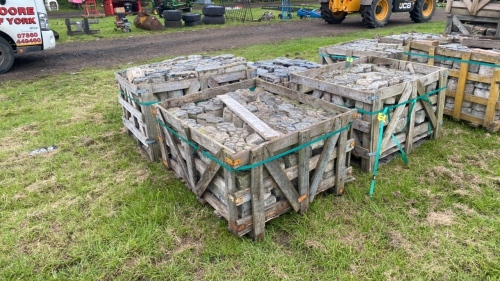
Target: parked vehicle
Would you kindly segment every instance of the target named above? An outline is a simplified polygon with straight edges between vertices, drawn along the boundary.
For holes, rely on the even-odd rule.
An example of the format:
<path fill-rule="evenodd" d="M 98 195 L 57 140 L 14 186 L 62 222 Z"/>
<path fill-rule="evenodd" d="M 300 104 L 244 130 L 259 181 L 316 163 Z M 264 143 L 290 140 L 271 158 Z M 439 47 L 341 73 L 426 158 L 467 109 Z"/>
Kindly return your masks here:
<path fill-rule="evenodd" d="M 12 66 L 14 62 L 14 54 L 18 53 L 22 54 L 32 52 L 47 50 L 55 47 L 57 38 L 57 34 L 50 29 L 48 19 L 46 8 L 43 0 L 0 0 L 0 74 L 7 72 Z"/>
<path fill-rule="evenodd" d="M 427 22 L 431 20 L 436 8 L 436 0 L 354 0 L 350 1 L 336 0 L 330 0 L 321 3 L 322 18 L 329 24 L 339 24 L 346 18 L 347 14 L 359 12 L 365 25 L 371 28 L 381 27 L 387 24 L 392 13 L 401 12 L 408 12 L 412 21 L 418 23 Z"/>

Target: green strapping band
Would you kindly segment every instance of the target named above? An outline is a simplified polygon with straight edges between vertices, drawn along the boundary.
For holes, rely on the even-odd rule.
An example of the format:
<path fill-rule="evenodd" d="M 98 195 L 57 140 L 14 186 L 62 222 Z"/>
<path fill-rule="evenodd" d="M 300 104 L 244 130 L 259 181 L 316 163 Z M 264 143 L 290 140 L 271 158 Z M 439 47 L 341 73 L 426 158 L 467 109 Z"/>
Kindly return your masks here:
<path fill-rule="evenodd" d="M 495 64 L 491 63 L 487 63 L 478 61 L 465 60 L 449 57 L 437 56 L 433 56 L 426 54 L 407 52 L 403 52 L 403 54 L 411 56 L 418 56 L 422 57 L 435 59 L 440 60 L 446 60 L 461 63 L 473 64 L 487 66 L 495 68 L 500 68 L 500 65 Z"/>
<path fill-rule="evenodd" d="M 390 115 L 389 110 L 397 107 L 411 103 L 410 108 L 408 112 L 408 119 L 407 123 L 405 127 L 407 126 L 410 119 L 409 116 L 410 116 L 417 101 L 420 100 L 432 103 L 428 97 L 437 93 L 442 90 L 446 89 L 446 86 L 445 86 L 422 95 L 404 102 L 400 103 L 390 106 L 384 107 L 383 109 L 373 112 L 366 111 L 361 109 L 357 109 L 358 113 L 371 115 L 380 114 L 382 115 L 382 117 L 386 116 L 389 118 L 386 120 L 390 120 Z M 379 131 L 379 136 L 375 158 L 372 181 L 371 180 L 369 195 L 372 196 L 374 192 L 377 173 L 378 169 L 382 146 L 382 141 L 383 137 L 385 120 L 383 118 L 379 119 L 381 123 Z M 392 138 L 395 143 L 399 149 L 401 153 L 403 161 L 407 164 L 409 162 L 406 154 L 402 146 L 394 135 L 393 133 Z M 429 128 L 430 132 L 432 133 L 432 128 Z"/>
<path fill-rule="evenodd" d="M 362 109 L 358 108 L 356 108 L 358 113 L 362 114 L 373 115 L 381 113 L 387 108 L 389 109 L 393 109 L 397 107 L 411 103 L 413 103 L 419 100 L 422 100 L 429 101 L 428 97 L 446 89 L 446 86 L 437 89 L 420 96 L 408 100 L 404 102 L 389 106 L 386 107 L 380 110 L 372 112 L 370 111 L 366 111 Z"/>
<path fill-rule="evenodd" d="M 224 168 L 231 172 L 250 170 L 251 169 L 260 166 L 302 149 L 315 143 L 321 141 L 334 135 L 343 132 L 351 127 L 352 123 L 349 124 L 339 129 L 334 131 L 291 149 L 283 152 L 271 157 L 255 163 L 235 168 L 231 167 L 219 159 L 215 157 L 208 152 L 201 149 L 201 153 Z M 189 145 L 196 151 L 200 149 L 198 145 L 186 139 L 173 129 L 161 121 L 162 120 L 157 119 L 157 122 L 163 127 Z"/>
<path fill-rule="evenodd" d="M 353 61 L 359 57 L 351 56 L 347 56 L 335 55 L 323 54 L 319 54 L 320 57 L 328 57 L 334 59 L 346 60 L 345 61 L 345 67 L 349 67 Z"/>
<path fill-rule="evenodd" d="M 345 59 L 349 58 L 353 59 L 354 58 L 359 58 L 355 56 L 336 55 L 324 54 L 319 54 L 319 56 L 324 57 L 328 57 L 338 59 Z"/>
<path fill-rule="evenodd" d="M 336 55 L 324 54 L 319 54 L 319 56 L 324 57 L 329 57 L 331 58 L 345 60 L 346 62 L 346 67 L 349 67 L 350 63 L 354 61 L 357 57 L 353 56 Z"/>
<path fill-rule="evenodd" d="M 371 181 L 369 195 L 372 196 L 374 192 L 375 187 L 375 183 L 378 170 L 380 154 L 381 154 L 382 139 L 384 127 L 384 123 L 386 123 L 382 120 L 380 120 L 381 123 L 379 131 L 379 137 L 377 147 L 376 155 L 373 172 L 373 176 Z M 387 115 L 388 109 L 388 107 L 387 107 L 383 109 L 382 114 L 383 115 Z"/>
<path fill-rule="evenodd" d="M 397 139 L 393 133 L 391 136 L 393 140 L 399 149 L 401 153 L 401 156 L 403 160 L 405 163 L 406 164 L 410 163 L 409 162 L 405 152 L 400 143 Z"/>
<path fill-rule="evenodd" d="M 160 103 L 161 101 L 142 102 L 127 94 L 121 90 L 120 89 L 120 94 L 123 95 L 132 100 L 136 103 L 142 106 L 149 106 Z"/>

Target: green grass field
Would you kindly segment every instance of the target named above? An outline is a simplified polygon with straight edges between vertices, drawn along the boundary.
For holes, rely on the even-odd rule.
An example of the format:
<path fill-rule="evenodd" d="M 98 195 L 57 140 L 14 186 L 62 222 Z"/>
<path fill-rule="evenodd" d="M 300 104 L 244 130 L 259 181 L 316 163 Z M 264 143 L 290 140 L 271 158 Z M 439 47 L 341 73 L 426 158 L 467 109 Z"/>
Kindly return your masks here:
<path fill-rule="evenodd" d="M 87 69 L 75 74 L 64 74 L 36 80 L 0 82 L 0 280 L 498 280 L 500 276 L 500 135 L 445 118 L 443 138 L 426 142 L 409 155 L 409 166 L 398 157 L 380 168 L 374 197 L 368 197 L 371 175 L 354 168 L 355 181 L 348 184 L 342 198 L 326 194 L 317 196 L 306 214 L 288 213 L 267 223 L 264 241 L 254 242 L 247 237 L 239 238 L 227 231 L 227 221 L 216 218 L 210 205 L 201 205 L 190 191 L 159 163 L 150 163 L 123 127 L 114 72 L 130 66 L 121 65 L 108 69 Z M 312 38 L 282 42 L 273 46 L 261 45 L 223 51 L 255 60 L 289 56 L 317 60 L 317 48 L 345 41 L 405 31 L 400 28 L 383 28 L 332 38 Z M 444 28 L 444 21 L 419 26 L 421 32 L 440 33 Z M 56 144 L 56 151 L 32 156 L 29 151 Z"/>

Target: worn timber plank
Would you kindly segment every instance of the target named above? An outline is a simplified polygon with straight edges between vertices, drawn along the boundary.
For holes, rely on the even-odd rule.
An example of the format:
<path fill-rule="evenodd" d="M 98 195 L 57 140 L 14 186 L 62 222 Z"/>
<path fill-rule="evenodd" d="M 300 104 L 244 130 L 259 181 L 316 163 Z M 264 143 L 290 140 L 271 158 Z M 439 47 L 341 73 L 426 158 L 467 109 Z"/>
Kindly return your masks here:
<path fill-rule="evenodd" d="M 251 127 L 260 135 L 265 139 L 269 140 L 280 136 L 281 134 L 273 129 L 268 125 L 261 120 L 247 109 L 235 100 L 228 95 L 224 94 L 217 97 L 235 114 Z"/>

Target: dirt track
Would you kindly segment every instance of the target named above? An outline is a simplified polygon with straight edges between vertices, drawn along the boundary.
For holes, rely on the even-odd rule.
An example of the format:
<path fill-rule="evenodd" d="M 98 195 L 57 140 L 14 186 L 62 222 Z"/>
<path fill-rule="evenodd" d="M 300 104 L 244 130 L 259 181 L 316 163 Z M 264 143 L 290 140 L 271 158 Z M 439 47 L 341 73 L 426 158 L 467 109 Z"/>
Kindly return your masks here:
<path fill-rule="evenodd" d="M 17 55 L 14 65 L 9 72 L 0 76 L 0 82 L 16 79 L 37 78 L 49 74 L 55 74 L 69 72 L 76 72 L 83 68 L 108 67 L 124 63 L 137 63 L 157 57 L 185 55 L 264 43 L 272 43 L 297 38 L 328 36 L 334 36 L 345 33 L 366 30 L 359 17 L 348 17 L 341 25 L 330 25 L 319 19 L 305 19 L 298 21 L 283 21 L 277 20 L 257 26 L 243 26 L 177 33 L 163 34 L 158 34 L 147 36 L 100 40 L 90 42 L 66 43 L 57 45 L 55 49 L 23 55 Z M 408 12 L 391 15 L 391 22 L 386 26 L 408 25 L 408 31 L 418 31 L 419 25 L 412 22 L 409 18 Z M 436 10 L 433 20 L 446 20 L 446 13 L 442 8 Z"/>

